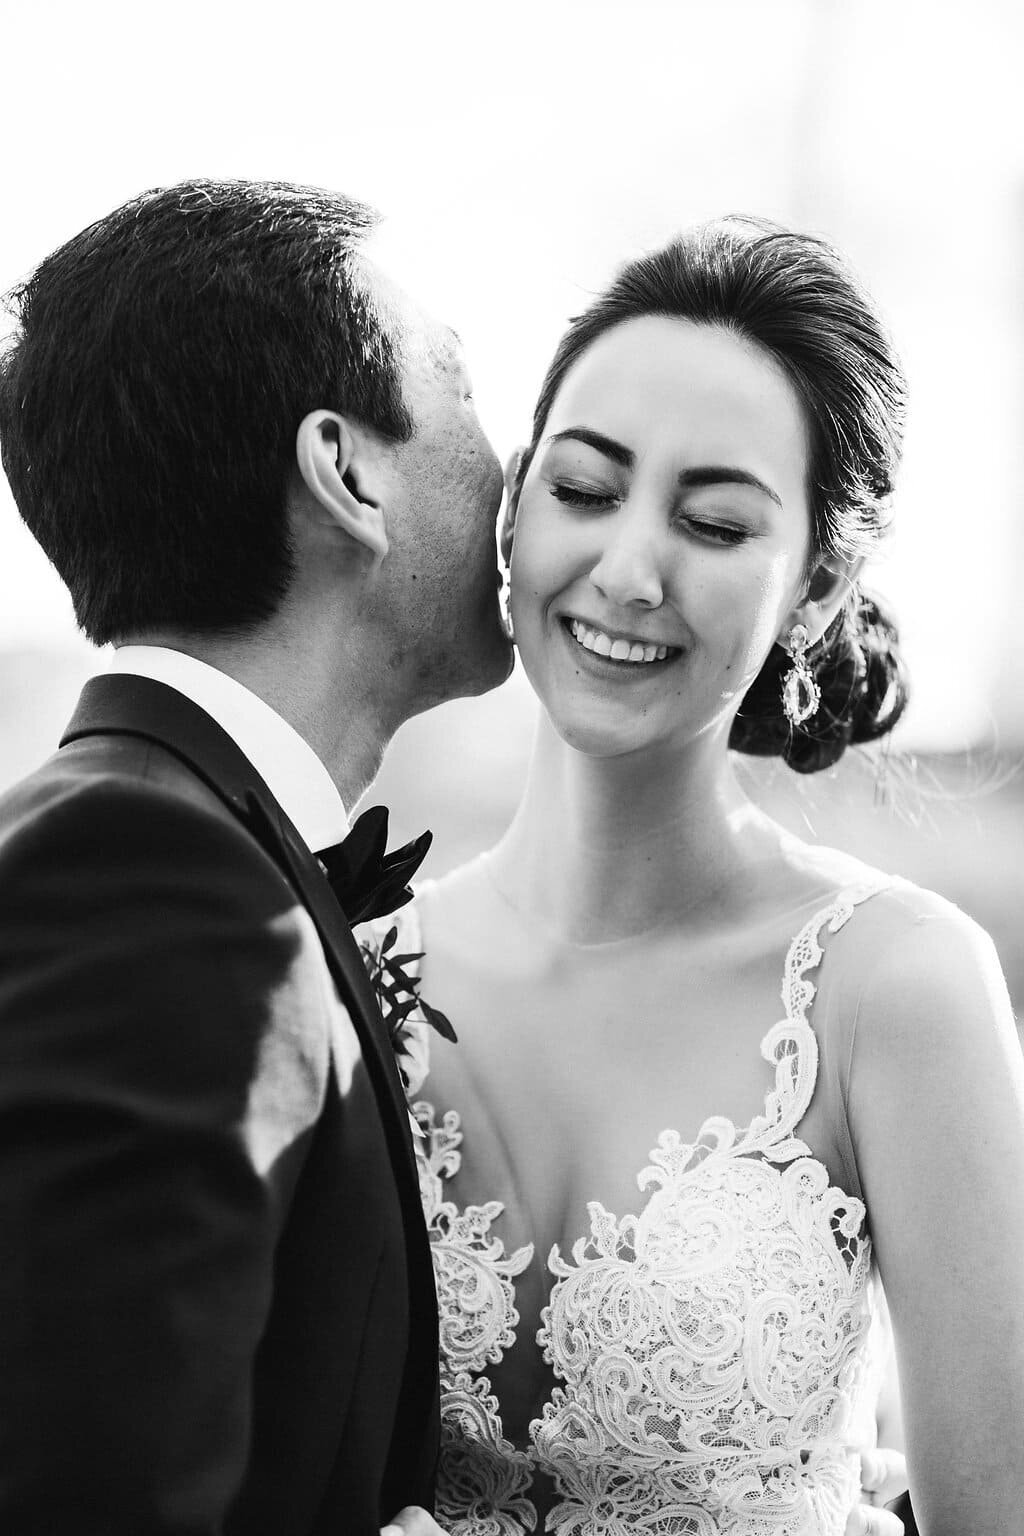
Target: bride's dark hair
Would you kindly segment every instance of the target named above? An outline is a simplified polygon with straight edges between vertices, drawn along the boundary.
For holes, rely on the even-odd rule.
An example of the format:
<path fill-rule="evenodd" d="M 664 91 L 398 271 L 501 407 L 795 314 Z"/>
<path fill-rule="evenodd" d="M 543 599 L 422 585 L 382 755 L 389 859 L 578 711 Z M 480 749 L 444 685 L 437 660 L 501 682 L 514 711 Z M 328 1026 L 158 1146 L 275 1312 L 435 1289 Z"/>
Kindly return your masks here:
<path fill-rule="evenodd" d="M 625 321 L 652 314 L 725 327 L 762 346 L 784 368 L 802 400 L 810 432 L 808 487 L 812 524 L 807 579 L 825 557 L 849 560 L 872 553 L 888 529 L 893 483 L 901 452 L 906 399 L 905 377 L 885 329 L 869 298 L 838 253 L 826 243 L 759 219 L 730 218 L 690 230 L 655 252 L 628 263 L 585 312 L 573 319 L 550 364 L 535 408 L 532 439 L 519 464 L 517 494 L 566 373 L 600 334 Z M 894 727 L 908 702 L 907 682 L 894 624 L 879 603 L 854 582 L 843 608 L 808 657 L 821 691 L 819 710 L 801 726 L 792 728 L 782 709 L 781 686 L 790 659 L 776 644 L 749 690 L 731 729 L 730 746 L 751 755 L 780 755 L 796 772 L 812 772 L 834 764 L 849 744 L 876 740 Z"/>

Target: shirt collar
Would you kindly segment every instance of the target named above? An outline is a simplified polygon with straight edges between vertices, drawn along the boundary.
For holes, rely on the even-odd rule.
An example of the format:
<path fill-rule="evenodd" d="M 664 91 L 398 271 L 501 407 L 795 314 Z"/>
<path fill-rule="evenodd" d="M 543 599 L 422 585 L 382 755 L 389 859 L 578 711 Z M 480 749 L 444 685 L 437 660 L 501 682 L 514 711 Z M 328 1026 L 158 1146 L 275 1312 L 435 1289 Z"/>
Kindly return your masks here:
<path fill-rule="evenodd" d="M 172 687 L 203 709 L 226 731 L 254 767 L 312 852 L 340 842 L 350 829 L 343 801 L 323 762 L 298 732 L 276 711 L 244 685 L 218 669 L 187 654 L 160 646 L 128 645 L 115 650 L 110 671 L 147 677 Z"/>

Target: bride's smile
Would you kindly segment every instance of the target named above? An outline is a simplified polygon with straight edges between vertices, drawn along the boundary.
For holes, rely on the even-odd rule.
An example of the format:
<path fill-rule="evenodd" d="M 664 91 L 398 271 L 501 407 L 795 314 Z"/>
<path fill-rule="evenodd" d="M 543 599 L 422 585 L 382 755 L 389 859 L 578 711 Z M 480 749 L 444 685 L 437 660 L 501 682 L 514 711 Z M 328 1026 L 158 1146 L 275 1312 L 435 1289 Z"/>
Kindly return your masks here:
<path fill-rule="evenodd" d="M 654 663 L 675 659 L 681 653 L 679 648 L 635 636 L 618 635 L 574 617 L 563 621 L 573 638 L 580 647 L 592 655 L 609 660 L 616 667 L 648 666 Z"/>

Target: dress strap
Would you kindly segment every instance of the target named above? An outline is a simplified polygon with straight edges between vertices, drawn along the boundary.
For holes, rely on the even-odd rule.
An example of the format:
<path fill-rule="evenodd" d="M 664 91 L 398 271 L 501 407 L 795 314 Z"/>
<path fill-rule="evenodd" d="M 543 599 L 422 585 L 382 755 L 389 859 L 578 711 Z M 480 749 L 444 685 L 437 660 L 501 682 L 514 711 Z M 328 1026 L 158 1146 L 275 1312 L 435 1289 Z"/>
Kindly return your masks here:
<path fill-rule="evenodd" d="M 819 1044 L 807 1015 L 817 990 L 809 973 L 816 969 L 824 953 L 821 941 L 823 931 L 833 934 L 841 930 L 858 906 L 891 885 L 891 877 L 878 877 L 844 888 L 800 929 L 787 953 L 781 992 L 786 1015 L 769 1029 L 761 1043 L 761 1054 L 775 1069 L 775 1083 L 766 1096 L 764 1111 L 753 1119 L 736 1146 L 743 1153 L 759 1153 L 776 1162 L 809 1155 L 809 1148 L 793 1133 L 809 1107 L 817 1083 Z"/>
<path fill-rule="evenodd" d="M 818 911 L 798 933 L 790 945 L 785 964 L 781 993 L 787 1020 L 808 1023 L 807 1013 L 816 993 L 816 986 L 807 973 L 816 969 L 820 963 L 824 952 L 820 939 L 823 929 L 834 935 L 844 927 L 857 907 L 893 884 L 890 876 L 879 876 L 843 889 L 824 907 Z"/>

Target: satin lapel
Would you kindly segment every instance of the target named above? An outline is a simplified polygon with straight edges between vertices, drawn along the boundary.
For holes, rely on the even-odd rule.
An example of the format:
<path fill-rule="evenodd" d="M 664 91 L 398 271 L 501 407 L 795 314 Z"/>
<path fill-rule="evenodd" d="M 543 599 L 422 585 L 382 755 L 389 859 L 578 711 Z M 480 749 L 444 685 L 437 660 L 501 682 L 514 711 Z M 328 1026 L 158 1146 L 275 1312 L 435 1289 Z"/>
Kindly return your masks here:
<path fill-rule="evenodd" d="M 284 855 L 286 871 L 312 918 L 323 944 L 332 973 L 343 983 L 343 995 L 355 996 L 361 1006 L 357 1011 L 370 1020 L 365 1038 L 360 1034 L 365 1053 L 368 1047 L 373 1060 L 367 1063 L 374 1076 L 378 1076 L 395 1109 L 410 1170 L 416 1172 L 408 1106 L 385 1025 L 371 987 L 359 948 L 341 908 L 323 872 L 294 827 L 278 806 L 279 826 L 277 840 Z M 255 836 L 259 835 L 256 826 L 251 826 Z"/>
<path fill-rule="evenodd" d="M 393 1052 L 354 937 L 319 864 L 251 763 L 232 739 L 208 714 L 171 686 L 129 674 L 111 674 L 89 680 L 59 746 L 63 747 L 90 735 L 129 735 L 154 741 L 180 759 L 219 796 L 283 870 L 316 925 L 331 970 L 344 992 L 358 1003 L 351 1016 L 376 1090 L 397 1174 L 416 1185 L 416 1209 L 419 1199 L 408 1109 Z"/>

